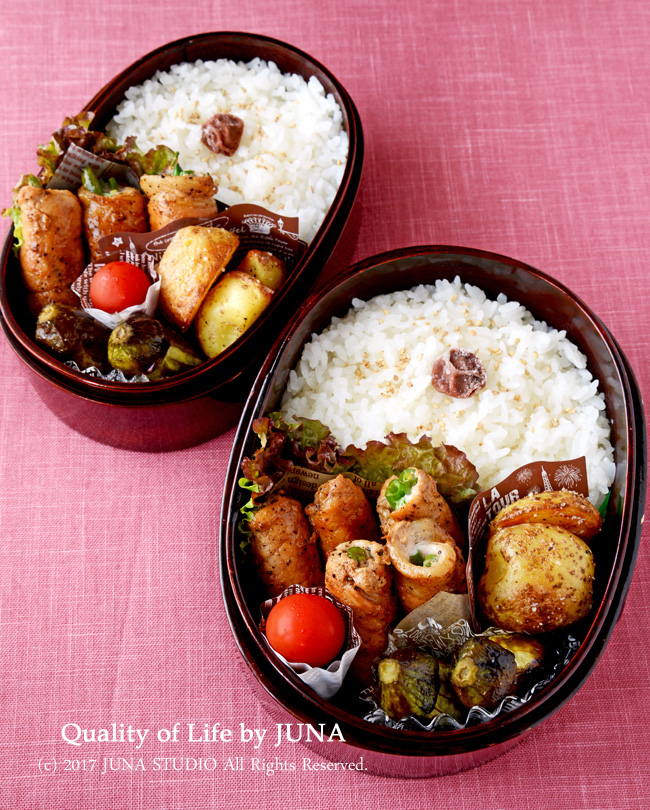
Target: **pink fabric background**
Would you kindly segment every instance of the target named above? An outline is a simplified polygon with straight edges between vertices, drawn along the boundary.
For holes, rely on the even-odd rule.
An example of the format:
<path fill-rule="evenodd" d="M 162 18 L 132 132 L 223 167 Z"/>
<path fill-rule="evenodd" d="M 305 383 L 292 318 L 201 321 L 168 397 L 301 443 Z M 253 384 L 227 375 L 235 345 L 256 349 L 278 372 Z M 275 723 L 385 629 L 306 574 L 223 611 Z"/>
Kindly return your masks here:
<path fill-rule="evenodd" d="M 332 808 L 427 808 L 448 806 L 512 810 L 646 808 L 650 801 L 648 713 L 649 679 L 650 560 L 646 530 L 626 607 L 603 658 L 579 695 L 506 755 L 474 771 L 425 781 L 391 780 L 361 774 L 283 773 L 63 772 L 63 759 L 88 756 L 249 756 L 244 745 L 178 744 L 172 751 L 151 739 L 156 730 L 179 721 L 272 729 L 272 722 L 250 694 L 222 607 L 218 578 L 219 502 L 233 432 L 195 449 L 154 456 L 110 449 L 76 434 L 51 415 L 34 396 L 16 356 L 0 339 L 0 390 L 0 808 Z M 308 3 L 297 0 L 193 3 L 191 8 L 169 0 L 98 4 L 72 0 L 4 5 L 0 25 L 0 205 L 6 205 L 19 174 L 35 169 L 34 152 L 69 113 L 74 113 L 112 76 L 150 49 L 184 35 L 215 30 L 246 30 L 279 37 L 311 53 L 335 73 L 358 103 L 366 138 L 360 231 L 354 259 L 412 243 L 458 244 L 505 253 L 536 266 L 570 286 L 609 326 L 633 364 L 644 392 L 649 390 L 647 313 L 650 308 L 650 12 L 646 0 L 584 0 L 532 3 L 509 0 L 427 0 Z M 94 729 L 116 722 L 153 730 L 139 753 L 118 745 L 73 748 L 62 742 L 59 731 L 66 721 Z M 297 746 L 264 744 L 257 754 L 299 762 L 304 752 Z M 39 774 L 40 757 L 57 757 L 57 773 Z"/>

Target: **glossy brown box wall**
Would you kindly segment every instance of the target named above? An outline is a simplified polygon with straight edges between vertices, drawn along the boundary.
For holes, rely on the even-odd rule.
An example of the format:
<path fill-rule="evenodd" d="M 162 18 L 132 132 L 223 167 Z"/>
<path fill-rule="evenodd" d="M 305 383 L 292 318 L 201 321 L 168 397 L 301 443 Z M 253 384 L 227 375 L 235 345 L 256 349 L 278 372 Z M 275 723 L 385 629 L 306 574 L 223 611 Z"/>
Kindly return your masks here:
<path fill-rule="evenodd" d="M 400 777 L 422 777 L 446 774 L 473 767 L 504 752 L 571 698 L 592 672 L 607 643 L 622 608 L 629 587 L 640 540 L 645 499 L 646 441 L 643 407 L 636 380 L 617 342 L 593 312 L 565 287 L 542 272 L 507 257 L 476 250 L 443 246 L 424 246 L 392 251 L 360 262 L 339 275 L 306 301 L 274 346 L 253 387 L 242 416 L 233 449 L 224 490 L 220 552 L 222 590 L 231 628 L 259 697 L 277 722 L 296 722 L 341 729 L 346 742 L 312 744 L 320 755 L 334 760 L 356 762 L 361 756 L 370 773 Z M 245 497 L 237 485 L 243 458 L 255 450 L 255 437 L 251 428 L 253 420 L 278 406 L 288 376 L 312 332 L 320 332 L 334 316 L 344 316 L 352 301 L 457 276 L 494 297 L 501 293 L 527 307 L 535 316 L 566 334 L 587 355 L 589 368 L 601 385 L 612 430 L 616 470 L 604 528 L 594 549 L 596 568 L 594 607 L 589 617 L 571 631 L 582 643 L 566 667 L 526 705 L 486 723 L 462 730 L 428 733 L 391 729 L 365 722 L 360 716 L 364 709 L 354 693 L 343 694 L 328 704 L 303 685 L 296 675 L 266 655 L 258 627 L 259 594 L 243 572 L 238 556 L 238 511 Z"/>
<path fill-rule="evenodd" d="M 225 58 L 247 62 L 256 57 L 276 63 L 281 71 L 318 78 L 327 93 L 331 93 L 341 108 L 344 127 L 349 137 L 349 153 L 341 185 L 325 220 L 285 284 L 266 311 L 239 340 L 220 355 L 194 369 L 162 381 L 128 384 L 87 377 L 65 366 L 33 343 L 33 322 L 26 312 L 18 262 L 11 250 L 12 232 L 6 238 L 0 266 L 0 301 L 1 327 L 13 348 L 29 369 L 29 377 L 40 397 L 55 414 L 75 430 L 106 444 L 142 451 L 169 450 L 192 446 L 218 435 L 235 424 L 255 373 L 285 322 L 315 284 L 322 269 L 347 240 L 342 239 L 356 198 L 361 176 L 364 148 L 362 128 L 356 107 L 342 84 L 318 61 L 289 44 L 259 35 L 237 32 L 217 32 L 188 37 L 163 46 L 142 57 L 109 82 L 93 99 L 78 108 L 95 111 L 93 126 L 101 130 L 110 120 L 128 88 L 179 62 Z M 62 122 L 52 122 L 53 132 Z"/>

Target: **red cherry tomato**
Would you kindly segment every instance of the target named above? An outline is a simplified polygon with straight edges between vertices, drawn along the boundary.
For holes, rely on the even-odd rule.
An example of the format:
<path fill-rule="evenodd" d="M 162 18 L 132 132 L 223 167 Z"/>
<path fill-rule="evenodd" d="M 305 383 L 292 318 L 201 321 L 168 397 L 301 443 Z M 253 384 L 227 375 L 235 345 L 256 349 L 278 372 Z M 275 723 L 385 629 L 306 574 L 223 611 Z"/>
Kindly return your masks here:
<path fill-rule="evenodd" d="M 266 622 L 266 636 L 272 648 L 290 662 L 297 663 L 305 663 L 313 667 L 325 666 L 336 657 L 344 642 L 346 630 L 344 619 L 335 605 L 329 600 L 316 594 L 298 593 L 287 596 L 274 605 L 268 615 Z"/>
<path fill-rule="evenodd" d="M 129 307 L 143 303 L 152 281 L 143 270 L 135 265 L 127 262 L 117 261 L 106 264 L 95 273 L 91 281 L 89 293 L 93 307 L 109 313 L 119 312 Z"/>

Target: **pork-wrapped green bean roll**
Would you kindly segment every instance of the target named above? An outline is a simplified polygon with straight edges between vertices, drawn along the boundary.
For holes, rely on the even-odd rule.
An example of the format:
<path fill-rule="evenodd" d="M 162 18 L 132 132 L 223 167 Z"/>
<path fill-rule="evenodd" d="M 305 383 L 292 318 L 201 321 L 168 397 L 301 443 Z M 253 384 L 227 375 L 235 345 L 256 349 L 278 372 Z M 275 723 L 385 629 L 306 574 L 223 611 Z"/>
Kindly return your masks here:
<path fill-rule="evenodd" d="M 19 256 L 23 280 L 27 289 L 30 309 L 35 315 L 45 305 L 53 301 L 72 304 L 77 300 L 69 288 L 82 272 L 84 267 L 84 257 L 82 237 L 82 209 L 77 197 L 69 190 L 47 189 L 25 184 L 17 194 L 16 203 L 20 210 L 23 238 Z"/>
<path fill-rule="evenodd" d="M 404 609 L 409 612 L 427 601 L 440 591 L 446 591 L 454 593 L 465 593 L 466 587 L 465 562 L 461 552 L 451 536 L 430 517 L 411 521 L 401 521 L 392 525 L 388 533 L 387 547 L 394 570 L 394 580 L 397 592 Z"/>
<path fill-rule="evenodd" d="M 277 496 L 269 501 L 252 515 L 249 525 L 252 535 L 252 553 L 258 573 L 268 592 L 269 598 L 280 594 L 290 585 L 298 584 L 307 587 L 323 585 L 323 573 L 315 537 L 311 531 L 301 503 L 294 499 L 284 496 Z"/>
<path fill-rule="evenodd" d="M 381 489 L 377 504 L 377 509 L 383 534 L 387 535 L 391 525 L 395 522 L 405 520 L 414 520 L 427 517 L 434 519 L 442 528 L 452 536 L 455 542 L 462 546 L 465 541 L 464 535 L 451 509 L 439 491 L 434 478 L 422 470 L 412 467 L 386 480 Z"/>
<path fill-rule="evenodd" d="M 113 188 L 104 188 L 100 180 L 94 190 L 84 185 L 79 189 L 78 196 L 83 208 L 83 217 L 84 229 L 92 260 L 97 261 L 101 255 L 97 244 L 103 237 L 118 232 L 128 232 L 143 233 L 149 231 L 149 221 L 147 211 L 147 199 L 138 189 L 131 187 Z"/>
<path fill-rule="evenodd" d="M 373 663 L 386 649 L 388 633 L 397 611 L 397 601 L 392 590 L 392 568 L 386 546 L 371 541 L 357 540 L 338 545 L 328 556 L 325 571 L 325 586 L 337 598 L 352 609 L 355 628 L 361 638 L 361 646 L 352 663 L 351 670 L 356 679 L 365 684 L 371 683 Z"/>
<path fill-rule="evenodd" d="M 318 534 L 320 547 L 325 559 L 338 544 L 361 538 L 376 542 L 380 540 L 379 527 L 371 506 L 363 490 L 351 480 L 341 474 L 317 488 L 314 501 L 306 507 L 305 512 L 314 531 Z"/>
<path fill-rule="evenodd" d="M 206 217 L 216 215 L 218 208 L 214 196 L 218 189 L 210 175 L 199 175 L 181 174 L 179 175 L 145 175 L 140 178 L 141 188 L 148 198 L 148 212 L 152 231 L 158 230 L 170 222 L 188 217 Z"/>

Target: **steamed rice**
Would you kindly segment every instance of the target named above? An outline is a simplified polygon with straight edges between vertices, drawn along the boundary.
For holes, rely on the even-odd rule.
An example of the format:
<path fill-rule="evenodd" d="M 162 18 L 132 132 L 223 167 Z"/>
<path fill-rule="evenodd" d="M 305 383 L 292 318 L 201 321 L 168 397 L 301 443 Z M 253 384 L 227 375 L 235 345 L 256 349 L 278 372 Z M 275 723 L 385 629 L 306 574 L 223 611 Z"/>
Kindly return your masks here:
<path fill-rule="evenodd" d="M 342 178 L 348 153 L 348 136 L 343 127 L 341 110 L 332 94 L 327 94 L 317 77 L 307 80 L 297 74 L 282 74 L 275 63 L 256 59 L 248 63 L 220 60 L 178 64 L 127 90 L 114 118 L 107 126 L 107 133 L 121 142 L 132 135 L 143 152 L 162 143 L 178 153 L 182 169 L 212 174 L 219 187 L 218 199 L 228 205 L 245 202 L 260 205 L 276 213 L 299 217 L 300 237 L 307 242 L 311 241 L 333 201 Z M 232 157 L 214 154 L 201 142 L 202 124 L 217 113 L 231 113 L 244 120 L 244 131 L 240 146 Z"/>
<path fill-rule="evenodd" d="M 536 460 L 561 461 L 586 456 L 591 501 L 600 504 L 614 479 L 615 468 L 604 399 L 581 351 L 561 332 L 538 320 L 520 304 L 501 295 L 491 301 L 481 289 L 454 280 L 374 297 L 367 302 L 355 299 L 346 317 L 333 319 L 330 325 L 306 344 L 296 369 L 292 370 L 280 409 L 285 417 L 315 418 L 327 425 L 340 443 L 364 447 L 369 440 L 382 439 L 390 432 L 406 432 L 413 442 L 426 433 L 435 443 L 452 444 L 464 451 L 478 469 L 480 488 L 490 488 L 519 467 Z M 476 353 L 488 373 L 486 388 L 466 399 L 455 399 L 436 391 L 430 383 L 433 361 L 456 346 Z"/>

